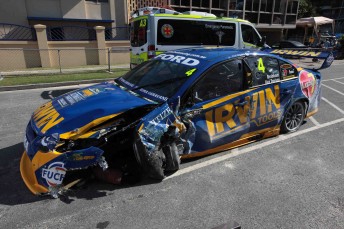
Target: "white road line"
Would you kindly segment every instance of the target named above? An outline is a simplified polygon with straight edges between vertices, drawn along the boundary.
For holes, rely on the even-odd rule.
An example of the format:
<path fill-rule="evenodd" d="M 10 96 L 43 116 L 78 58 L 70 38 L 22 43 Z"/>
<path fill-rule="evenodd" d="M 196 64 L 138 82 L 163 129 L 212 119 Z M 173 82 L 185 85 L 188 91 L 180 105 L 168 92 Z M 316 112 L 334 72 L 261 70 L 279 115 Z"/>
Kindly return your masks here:
<path fill-rule="evenodd" d="M 231 150 L 231 152 L 225 155 L 206 161 L 200 163 L 183 169 L 179 170 L 175 173 L 172 175 L 165 178 L 164 180 L 166 180 L 194 171 L 219 162 L 222 162 L 231 158 L 233 158 L 237 156 L 249 153 L 267 146 L 272 145 L 284 140 L 288 139 L 320 129 L 326 127 L 339 123 L 344 121 L 344 118 L 342 118 L 316 126 L 310 128 L 286 135 L 282 137 L 278 137 L 271 140 L 246 148 L 242 150 Z"/>
<path fill-rule="evenodd" d="M 331 81 L 335 81 L 336 82 L 344 85 L 344 83 L 334 79 Z"/>
<path fill-rule="evenodd" d="M 344 93 L 337 90 L 333 88 L 323 84 L 321 85 L 332 90 L 344 96 Z"/>
<path fill-rule="evenodd" d="M 338 79 L 344 79 L 344 77 L 339 77 L 341 78 L 336 78 L 332 79 L 322 80 L 322 82 L 330 81 Z"/>
<path fill-rule="evenodd" d="M 325 98 L 323 96 L 322 99 L 323 100 L 326 102 L 334 108 L 344 115 L 344 111 L 340 108 Z"/>
<path fill-rule="evenodd" d="M 320 124 L 315 118 L 311 116 L 310 118 L 309 116 L 309 118 L 314 125 L 319 126 Z"/>

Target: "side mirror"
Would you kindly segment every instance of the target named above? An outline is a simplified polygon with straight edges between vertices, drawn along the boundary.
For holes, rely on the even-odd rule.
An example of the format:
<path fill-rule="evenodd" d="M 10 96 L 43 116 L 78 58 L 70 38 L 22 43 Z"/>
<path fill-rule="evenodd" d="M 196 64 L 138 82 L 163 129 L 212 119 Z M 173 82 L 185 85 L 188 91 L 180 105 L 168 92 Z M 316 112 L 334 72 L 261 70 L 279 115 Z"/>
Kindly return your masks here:
<path fill-rule="evenodd" d="M 266 36 L 262 36 L 262 38 L 261 38 L 259 43 L 258 46 L 263 47 L 266 43 Z"/>

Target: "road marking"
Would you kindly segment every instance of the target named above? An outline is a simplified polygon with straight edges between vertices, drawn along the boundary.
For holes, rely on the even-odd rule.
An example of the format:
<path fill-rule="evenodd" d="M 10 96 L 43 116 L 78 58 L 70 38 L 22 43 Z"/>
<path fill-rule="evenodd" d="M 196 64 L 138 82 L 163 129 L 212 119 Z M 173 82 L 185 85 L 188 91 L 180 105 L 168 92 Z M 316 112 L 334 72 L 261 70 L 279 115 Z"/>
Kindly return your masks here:
<path fill-rule="evenodd" d="M 340 108 L 325 98 L 323 96 L 322 99 L 323 100 L 326 102 L 334 108 L 344 115 L 344 111 Z"/>
<path fill-rule="evenodd" d="M 319 126 L 320 124 L 315 118 L 311 116 L 310 118 L 309 116 L 309 118 L 314 125 Z"/>
<path fill-rule="evenodd" d="M 179 170 L 172 175 L 165 178 L 164 180 L 166 180 L 197 170 L 217 163 L 222 162 L 231 158 L 232 158 L 249 153 L 261 148 L 272 145 L 284 140 L 288 139 L 320 129 L 326 127 L 339 123 L 344 121 L 344 117 L 340 119 L 335 120 L 322 124 L 318 126 L 314 126 L 304 130 L 300 130 L 300 131 L 272 139 L 272 140 L 261 143 L 241 150 L 237 149 L 235 149 L 231 150 L 228 154 L 206 161 L 202 162 L 198 164 L 185 168 Z"/>
<path fill-rule="evenodd" d="M 336 78 L 332 79 L 322 80 L 322 82 L 331 81 L 338 79 L 344 79 L 344 77 L 339 77 L 341 78 Z"/>
<path fill-rule="evenodd" d="M 336 82 L 344 85 L 344 83 L 334 79 L 331 81 L 335 81 Z"/>
<path fill-rule="evenodd" d="M 341 92 L 337 90 L 326 85 L 322 84 L 322 86 L 324 86 L 340 94 L 344 96 L 344 93 Z"/>

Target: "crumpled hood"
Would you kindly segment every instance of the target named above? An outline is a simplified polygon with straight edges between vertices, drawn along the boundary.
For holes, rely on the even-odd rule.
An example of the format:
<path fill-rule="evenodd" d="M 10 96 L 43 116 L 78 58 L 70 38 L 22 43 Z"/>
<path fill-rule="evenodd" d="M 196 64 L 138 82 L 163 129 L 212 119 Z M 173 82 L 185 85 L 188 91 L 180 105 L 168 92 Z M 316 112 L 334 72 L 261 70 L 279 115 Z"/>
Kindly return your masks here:
<path fill-rule="evenodd" d="M 150 104 L 153 103 L 134 95 L 127 91 L 123 90 L 112 82 L 105 82 L 96 85 L 70 92 L 54 99 L 38 108 L 33 114 L 31 121 L 32 126 L 39 135 L 50 135 L 54 133 L 62 134 L 84 126 L 95 120 L 102 122 L 121 113 L 134 108 Z"/>

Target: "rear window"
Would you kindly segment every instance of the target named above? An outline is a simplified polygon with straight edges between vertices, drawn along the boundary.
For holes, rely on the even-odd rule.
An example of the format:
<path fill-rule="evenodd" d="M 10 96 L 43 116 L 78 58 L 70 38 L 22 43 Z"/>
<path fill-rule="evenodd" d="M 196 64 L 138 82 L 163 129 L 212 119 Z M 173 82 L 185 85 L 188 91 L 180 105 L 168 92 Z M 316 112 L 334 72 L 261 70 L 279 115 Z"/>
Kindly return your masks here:
<path fill-rule="evenodd" d="M 130 39 L 132 48 L 133 47 L 139 47 L 147 43 L 147 32 L 148 20 L 146 19 L 142 19 L 132 22 L 131 24 Z"/>
<path fill-rule="evenodd" d="M 157 44 L 160 45 L 213 45 L 232 46 L 235 44 L 236 28 L 236 23 L 224 22 L 201 21 L 183 20 L 161 19 L 158 21 L 157 34 Z"/>

